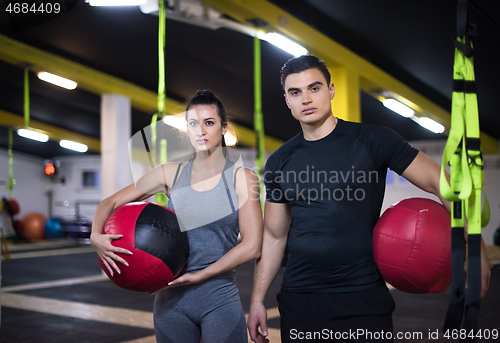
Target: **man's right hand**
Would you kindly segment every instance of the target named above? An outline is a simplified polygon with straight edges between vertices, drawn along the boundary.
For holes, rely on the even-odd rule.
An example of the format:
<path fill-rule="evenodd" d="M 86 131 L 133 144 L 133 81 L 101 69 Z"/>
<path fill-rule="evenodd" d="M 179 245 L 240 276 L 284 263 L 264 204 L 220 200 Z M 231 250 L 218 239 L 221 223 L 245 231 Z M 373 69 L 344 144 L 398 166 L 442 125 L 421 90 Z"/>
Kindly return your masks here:
<path fill-rule="evenodd" d="M 267 343 L 270 341 L 266 338 L 268 333 L 267 323 L 266 325 L 267 317 L 267 311 L 265 307 L 262 303 L 253 303 L 250 308 L 249 314 L 247 322 L 247 327 L 251 338 L 253 342 L 260 343 Z M 261 332 L 258 331 L 260 326 Z"/>

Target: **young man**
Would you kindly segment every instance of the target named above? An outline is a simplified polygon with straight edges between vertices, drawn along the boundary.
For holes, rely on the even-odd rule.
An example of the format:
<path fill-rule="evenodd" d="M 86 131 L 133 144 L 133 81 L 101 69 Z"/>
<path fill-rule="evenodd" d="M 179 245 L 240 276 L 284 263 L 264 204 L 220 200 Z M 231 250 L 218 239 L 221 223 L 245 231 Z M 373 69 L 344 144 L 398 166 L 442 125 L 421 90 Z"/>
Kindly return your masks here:
<path fill-rule="evenodd" d="M 256 266 L 250 312 L 247 324 L 252 341 L 260 343 L 267 342 L 266 311 L 263 300 L 280 267 L 285 248 L 288 243 L 289 255 L 281 289 L 278 295 L 282 342 L 310 342 L 313 334 L 320 332 L 322 341 L 335 337 L 348 341 L 370 341 L 369 336 L 352 336 L 359 328 L 376 336 L 380 342 L 392 328 L 392 314 L 395 304 L 373 260 L 372 249 L 372 230 L 379 217 L 383 200 L 387 168 L 390 168 L 423 190 L 435 194 L 449 210 L 451 205 L 441 197 L 439 189 L 440 166 L 429 157 L 413 148 L 394 131 L 384 127 L 347 122 L 333 116 L 330 103 L 336 92 L 325 64 L 312 55 L 290 59 L 283 67 L 281 73 L 281 82 L 285 92 L 284 97 L 293 117 L 300 122 L 302 132 L 287 142 L 271 155 L 267 162 L 264 178 L 267 188 L 264 221 L 264 237 L 261 257 Z M 482 296 L 488 290 L 490 271 L 483 243 L 482 260 Z"/>

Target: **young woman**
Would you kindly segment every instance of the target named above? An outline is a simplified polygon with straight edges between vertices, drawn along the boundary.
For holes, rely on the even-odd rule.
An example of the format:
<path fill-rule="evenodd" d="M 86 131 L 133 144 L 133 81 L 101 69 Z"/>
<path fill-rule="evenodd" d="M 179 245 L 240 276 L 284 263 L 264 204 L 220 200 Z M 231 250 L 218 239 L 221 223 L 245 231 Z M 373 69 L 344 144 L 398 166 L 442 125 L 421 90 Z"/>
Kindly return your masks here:
<path fill-rule="evenodd" d="M 183 274 L 164 288 L 155 292 L 154 315 L 155 332 L 158 343 L 171 342 L 199 343 L 201 336 L 204 343 L 234 343 L 247 342 L 246 323 L 234 277 L 234 268 L 260 257 L 262 238 L 262 215 L 258 192 L 259 188 L 257 175 L 249 169 L 236 167 L 229 157 L 223 136 L 227 130 L 226 112 L 220 100 L 211 91 L 200 91 L 187 104 L 186 115 L 189 139 L 196 152 L 188 163 L 168 163 L 154 169 L 143 176 L 138 182 L 127 187 L 102 201 L 97 208 L 94 218 L 91 239 L 92 244 L 110 272 L 120 272 L 119 263 L 127 264 L 119 255 L 131 252 L 112 246 L 112 241 L 121 236 L 101 234 L 106 218 L 117 208 L 128 202 L 143 200 L 165 189 L 169 198 L 168 207 L 176 212 L 181 229 L 188 233 L 190 255 Z M 241 236 L 241 242 L 236 244 L 239 232 Z"/>

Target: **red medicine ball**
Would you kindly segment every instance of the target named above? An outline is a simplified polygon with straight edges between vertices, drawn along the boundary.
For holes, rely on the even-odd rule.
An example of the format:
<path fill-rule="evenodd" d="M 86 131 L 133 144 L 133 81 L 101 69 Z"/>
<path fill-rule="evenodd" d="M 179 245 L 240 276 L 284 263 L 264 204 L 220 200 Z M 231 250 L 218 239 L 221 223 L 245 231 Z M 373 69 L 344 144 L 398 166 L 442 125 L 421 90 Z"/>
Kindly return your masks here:
<path fill-rule="evenodd" d="M 189 247 L 187 233 L 180 230 L 175 212 L 156 204 L 144 202 L 135 202 L 122 205 L 110 215 L 103 228 L 103 234 L 124 235 L 120 239 L 111 241 L 113 245 L 131 251 L 133 255 L 123 254 L 118 254 L 126 260 L 129 266 L 119 265 L 121 274 L 115 272 L 112 277 L 98 256 L 99 263 L 112 282 L 118 286 L 130 290 L 148 292 L 155 291 L 165 286 L 178 275 L 186 264 L 189 253 Z"/>
<path fill-rule="evenodd" d="M 15 199 L 12 198 L 6 202 L 6 207 L 5 207 L 8 213 L 12 216 L 13 216 L 19 213 L 20 211 L 20 207 L 18 203 Z"/>
<path fill-rule="evenodd" d="M 432 200 L 421 198 L 411 198 L 402 201 L 388 208 L 379 219 L 373 231 L 373 249 L 374 259 L 384 279 L 395 288 L 405 292 L 418 294 L 425 293 L 440 293 L 445 291 L 451 282 L 451 223 L 450 214 L 443 205 Z"/>

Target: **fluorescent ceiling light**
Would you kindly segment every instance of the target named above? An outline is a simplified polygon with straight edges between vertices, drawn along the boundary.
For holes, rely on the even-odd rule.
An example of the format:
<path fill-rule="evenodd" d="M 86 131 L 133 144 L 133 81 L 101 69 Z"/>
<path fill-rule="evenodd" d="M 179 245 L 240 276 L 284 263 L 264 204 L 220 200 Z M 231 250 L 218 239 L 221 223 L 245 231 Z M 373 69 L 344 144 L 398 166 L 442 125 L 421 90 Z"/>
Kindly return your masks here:
<path fill-rule="evenodd" d="M 187 124 L 186 120 L 182 117 L 180 117 L 173 115 L 165 115 L 162 120 L 164 123 L 177 129 L 184 132 L 187 132 Z M 184 116 L 184 114 L 181 115 Z"/>
<path fill-rule="evenodd" d="M 87 145 L 71 141 L 67 140 L 61 140 L 60 142 L 60 146 L 67 149 L 73 150 L 79 152 L 86 152 L 88 149 Z"/>
<path fill-rule="evenodd" d="M 146 0 L 86 0 L 87 3 L 92 6 L 136 6 L 144 4 L 148 1 Z"/>
<path fill-rule="evenodd" d="M 38 77 L 42 80 L 56 85 L 70 90 L 74 89 L 77 87 L 77 83 L 73 81 L 53 74 L 46 72 L 43 71 L 38 73 Z"/>
<path fill-rule="evenodd" d="M 404 117 L 409 118 L 413 116 L 414 114 L 414 110 L 394 99 L 384 99 L 382 102 L 385 107 L 395 112 Z"/>
<path fill-rule="evenodd" d="M 35 131 L 24 129 L 19 129 L 17 132 L 19 136 L 23 136 L 22 137 L 34 140 L 41 142 L 47 142 L 49 139 L 50 138 L 46 135 L 42 133 Z"/>
<path fill-rule="evenodd" d="M 270 43 L 293 55 L 295 57 L 307 54 L 307 49 L 306 49 L 298 44 L 280 34 L 273 32 L 265 34 L 260 32 L 257 33 L 257 37 Z"/>
<path fill-rule="evenodd" d="M 227 146 L 232 146 L 236 145 L 237 141 L 236 137 L 231 133 L 230 132 L 226 132 L 225 136 L 224 134 L 224 139 Z"/>
<path fill-rule="evenodd" d="M 437 122 L 427 117 L 420 117 L 416 122 L 423 127 L 435 133 L 443 133 L 445 128 L 444 126 Z"/>
<path fill-rule="evenodd" d="M 148 14 L 160 11 L 159 10 L 159 5 L 158 0 L 147 0 L 142 4 L 140 6 L 141 13 Z"/>
<path fill-rule="evenodd" d="M 215 30 L 224 27 L 254 37 L 256 34 L 259 39 L 264 40 L 274 45 L 295 56 L 306 55 L 308 50 L 283 35 L 274 32 L 266 33 L 260 30 L 256 30 L 253 26 L 245 25 L 230 19 L 226 19 L 222 13 L 207 6 L 202 1 L 194 0 L 184 0 L 182 1 L 174 1 L 173 7 L 170 7 L 166 14 L 167 19 L 171 19 L 205 27 Z M 158 0 L 146 0 L 140 6 L 140 10 L 146 14 L 150 14 L 159 15 L 159 9 Z"/>

